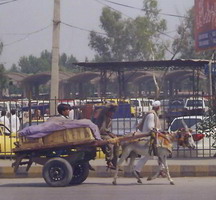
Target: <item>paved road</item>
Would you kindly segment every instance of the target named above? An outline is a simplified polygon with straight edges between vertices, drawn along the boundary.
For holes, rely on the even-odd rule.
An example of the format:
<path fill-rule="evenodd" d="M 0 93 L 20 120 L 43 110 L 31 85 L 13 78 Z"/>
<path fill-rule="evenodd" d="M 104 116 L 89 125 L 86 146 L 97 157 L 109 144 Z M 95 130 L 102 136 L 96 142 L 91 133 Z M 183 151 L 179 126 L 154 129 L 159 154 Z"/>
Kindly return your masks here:
<path fill-rule="evenodd" d="M 111 178 L 89 178 L 82 185 L 59 188 L 51 188 L 46 185 L 43 179 L 38 178 L 30 179 L 32 178 L 24 179 L 0 179 L 0 200 L 36 200 L 40 199 L 49 200 L 102 200 L 142 200 L 216 200 L 216 192 L 215 188 L 216 184 L 216 177 L 199 177 L 195 178 L 189 177 L 186 178 L 174 178 L 175 185 L 170 185 L 166 179 L 160 178 L 150 182 L 148 182 L 144 179 L 142 185 L 136 183 L 135 178 L 120 178 L 118 182 L 119 184 L 115 186 L 111 184 L 112 180 Z"/>

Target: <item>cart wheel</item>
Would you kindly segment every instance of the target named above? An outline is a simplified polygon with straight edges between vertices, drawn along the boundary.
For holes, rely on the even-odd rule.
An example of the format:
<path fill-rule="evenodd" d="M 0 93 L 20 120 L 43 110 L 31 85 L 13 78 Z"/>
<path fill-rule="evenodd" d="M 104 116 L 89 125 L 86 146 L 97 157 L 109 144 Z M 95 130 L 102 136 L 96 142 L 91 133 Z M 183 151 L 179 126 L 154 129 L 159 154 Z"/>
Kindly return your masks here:
<path fill-rule="evenodd" d="M 49 160 L 45 163 L 45 164 L 43 168 L 43 177 L 46 182 L 49 186 L 56 187 L 63 187 L 69 185 L 73 175 L 73 170 L 69 162 L 66 160 L 62 158 L 54 158 Z"/>
<path fill-rule="evenodd" d="M 74 185 L 79 184 L 80 184 L 85 181 L 89 174 L 89 163 L 87 162 L 77 162 L 79 163 L 75 163 L 73 166 L 73 176 L 70 182 L 70 184 Z"/>

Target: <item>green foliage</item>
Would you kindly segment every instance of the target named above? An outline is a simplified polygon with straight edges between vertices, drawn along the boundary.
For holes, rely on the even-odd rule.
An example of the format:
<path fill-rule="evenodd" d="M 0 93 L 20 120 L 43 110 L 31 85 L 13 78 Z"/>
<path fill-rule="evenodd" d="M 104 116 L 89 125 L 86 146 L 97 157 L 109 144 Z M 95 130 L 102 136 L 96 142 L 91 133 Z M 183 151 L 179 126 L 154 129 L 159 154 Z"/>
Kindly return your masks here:
<path fill-rule="evenodd" d="M 64 53 L 60 56 L 60 61 L 59 61 L 61 68 L 61 70 L 66 71 L 74 72 L 75 73 L 80 72 L 80 70 L 77 66 L 72 63 L 74 63 L 78 62 L 76 58 L 72 55 L 68 56 Z"/>
<path fill-rule="evenodd" d="M 216 148 L 216 115 L 211 115 L 213 116 L 210 116 L 206 118 L 199 124 L 197 128 L 199 133 L 204 133 L 206 137 L 212 137 L 214 141 L 215 142 L 211 145 L 215 148 Z"/>
<path fill-rule="evenodd" d="M 20 70 L 21 73 L 34 74 L 44 71 L 45 71 L 42 64 L 38 58 L 32 55 L 31 55 L 28 57 L 24 56 L 20 58 L 19 62 Z"/>
<path fill-rule="evenodd" d="M 139 60 L 162 59 L 165 55 L 165 44 L 159 40 L 161 33 L 166 30 L 166 24 L 165 20 L 161 20 L 158 15 L 159 11 L 157 7 L 157 0 L 144 0 L 144 16 L 140 16 L 135 19 L 124 19 L 121 14 L 115 11 L 112 11 L 108 8 L 104 8 L 101 15 L 100 20 L 101 24 L 101 28 L 105 31 L 106 35 L 101 35 L 97 33 L 92 31 L 90 34 L 90 39 L 89 46 L 94 49 L 97 54 L 95 56 L 95 61 L 119 61 L 130 60 L 128 61 Z"/>
<path fill-rule="evenodd" d="M 44 66 L 44 71 L 50 71 L 51 69 L 52 55 L 51 53 L 46 50 L 45 50 L 41 52 L 40 58 L 38 58 L 40 61 L 42 66 Z"/>
<path fill-rule="evenodd" d="M 212 51 L 210 50 L 208 50 L 200 52 L 196 52 L 195 49 L 195 36 L 194 32 L 195 26 L 195 13 L 194 8 L 190 8 L 192 9 L 188 10 L 184 19 L 177 29 L 177 35 L 175 40 L 174 40 L 172 45 L 173 51 L 174 52 L 178 55 L 178 58 L 187 59 L 197 59 L 195 58 L 202 59 L 210 59 L 211 57 Z"/>
<path fill-rule="evenodd" d="M 2 64 L 0 64 L 0 96 L 2 99 L 2 94 L 4 89 L 7 88 L 8 84 L 8 79 L 6 75 L 5 74 L 6 71 L 4 65 Z"/>
<path fill-rule="evenodd" d="M 11 69 L 10 67 L 9 72 L 19 72 L 19 70 L 17 66 L 15 65 L 17 64 L 12 64 Z"/>
<path fill-rule="evenodd" d="M 4 43 L 0 42 L 0 55 L 1 55 L 3 48 L 3 44 Z"/>
<path fill-rule="evenodd" d="M 30 74 L 34 74 L 43 72 L 47 71 L 51 71 L 52 55 L 51 53 L 46 50 L 44 50 L 41 54 L 39 58 L 32 55 L 28 56 L 29 57 L 24 56 L 20 58 L 19 62 L 19 66 L 13 65 L 9 71 L 18 72 Z M 60 66 L 60 70 L 64 71 L 68 71 L 77 72 L 79 71 L 76 67 L 71 64 L 77 62 L 77 59 L 73 56 L 72 55 L 68 57 L 64 52 L 60 57 L 59 62 Z"/>

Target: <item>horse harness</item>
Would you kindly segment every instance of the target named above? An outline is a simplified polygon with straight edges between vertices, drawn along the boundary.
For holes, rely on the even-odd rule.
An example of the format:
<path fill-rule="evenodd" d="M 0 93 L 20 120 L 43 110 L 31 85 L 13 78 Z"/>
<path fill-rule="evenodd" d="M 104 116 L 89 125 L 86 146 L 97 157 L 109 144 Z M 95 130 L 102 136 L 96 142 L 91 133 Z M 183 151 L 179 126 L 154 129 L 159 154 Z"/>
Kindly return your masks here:
<path fill-rule="evenodd" d="M 177 131 L 177 143 L 179 146 L 183 146 L 184 147 L 188 146 L 188 139 L 190 136 L 191 135 L 187 132 L 189 131 L 187 131 L 183 128 Z"/>

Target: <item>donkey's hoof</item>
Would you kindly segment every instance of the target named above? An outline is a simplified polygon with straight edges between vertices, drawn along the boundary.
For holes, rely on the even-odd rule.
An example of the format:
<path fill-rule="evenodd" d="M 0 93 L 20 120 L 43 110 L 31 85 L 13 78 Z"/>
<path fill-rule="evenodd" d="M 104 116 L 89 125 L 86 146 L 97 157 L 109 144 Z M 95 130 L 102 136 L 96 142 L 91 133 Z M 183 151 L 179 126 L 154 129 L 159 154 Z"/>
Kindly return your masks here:
<path fill-rule="evenodd" d="M 139 178 L 139 180 L 137 180 L 137 183 L 142 184 L 142 182 Z"/>
<path fill-rule="evenodd" d="M 117 185 L 117 182 L 115 181 L 112 182 L 113 185 Z"/>
<path fill-rule="evenodd" d="M 173 181 L 170 182 L 171 185 L 175 185 Z"/>
<path fill-rule="evenodd" d="M 147 181 L 151 181 L 152 179 L 153 178 L 149 177 L 148 176 Z"/>

